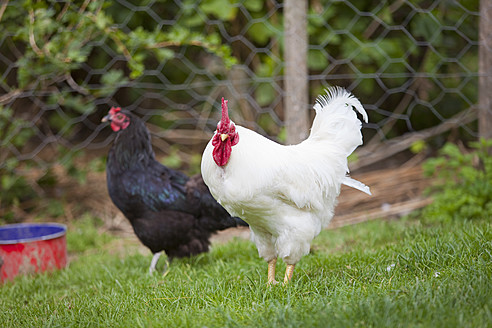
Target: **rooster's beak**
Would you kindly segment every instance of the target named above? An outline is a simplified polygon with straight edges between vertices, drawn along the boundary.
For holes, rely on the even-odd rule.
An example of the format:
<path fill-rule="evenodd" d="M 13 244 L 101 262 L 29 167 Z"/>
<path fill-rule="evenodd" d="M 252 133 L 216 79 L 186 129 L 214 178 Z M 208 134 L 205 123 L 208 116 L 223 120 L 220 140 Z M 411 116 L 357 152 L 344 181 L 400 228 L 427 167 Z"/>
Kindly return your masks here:
<path fill-rule="evenodd" d="M 101 122 L 106 122 L 111 120 L 111 116 L 109 114 L 105 116 L 101 119 Z"/>
<path fill-rule="evenodd" d="M 220 137 L 223 142 L 230 136 L 227 134 L 221 134 Z"/>

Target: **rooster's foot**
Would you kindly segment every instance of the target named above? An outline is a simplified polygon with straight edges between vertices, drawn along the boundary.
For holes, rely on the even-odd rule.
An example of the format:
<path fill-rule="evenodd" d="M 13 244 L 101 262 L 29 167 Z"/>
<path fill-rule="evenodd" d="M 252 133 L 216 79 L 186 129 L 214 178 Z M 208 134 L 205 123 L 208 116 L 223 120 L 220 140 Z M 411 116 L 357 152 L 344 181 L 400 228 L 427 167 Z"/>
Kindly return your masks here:
<path fill-rule="evenodd" d="M 294 267 L 295 269 L 295 264 L 288 264 L 286 268 L 286 270 L 284 280 L 284 284 L 288 284 L 291 280 L 293 275 Z"/>
<path fill-rule="evenodd" d="M 275 279 L 275 268 L 277 260 L 276 257 L 268 262 L 268 285 L 274 285 L 278 283 Z"/>

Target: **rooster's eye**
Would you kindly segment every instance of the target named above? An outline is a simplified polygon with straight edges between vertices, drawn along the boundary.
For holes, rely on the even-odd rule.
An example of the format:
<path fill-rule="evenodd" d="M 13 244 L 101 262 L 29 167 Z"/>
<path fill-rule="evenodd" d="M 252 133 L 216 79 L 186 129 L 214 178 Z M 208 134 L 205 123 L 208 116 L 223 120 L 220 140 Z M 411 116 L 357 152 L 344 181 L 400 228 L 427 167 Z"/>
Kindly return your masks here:
<path fill-rule="evenodd" d="M 123 115 L 122 114 L 118 114 L 117 117 L 118 120 L 122 120 L 123 119 Z"/>

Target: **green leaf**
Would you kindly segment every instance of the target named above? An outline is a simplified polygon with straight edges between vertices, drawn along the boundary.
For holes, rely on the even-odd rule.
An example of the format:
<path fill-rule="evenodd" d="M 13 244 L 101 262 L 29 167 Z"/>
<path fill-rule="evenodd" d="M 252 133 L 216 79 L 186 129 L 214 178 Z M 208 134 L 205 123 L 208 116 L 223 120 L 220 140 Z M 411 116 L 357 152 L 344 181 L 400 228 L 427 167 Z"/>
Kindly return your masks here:
<path fill-rule="evenodd" d="M 11 143 L 15 146 L 20 147 L 26 144 L 30 138 L 34 135 L 34 130 L 30 127 L 22 127 L 11 141 Z"/>
<path fill-rule="evenodd" d="M 171 147 L 170 154 L 163 159 L 162 162 L 165 166 L 176 169 L 180 168 L 182 166 L 183 162 L 179 154 L 179 149 L 176 147 Z"/>
<path fill-rule="evenodd" d="M 114 69 L 107 72 L 101 77 L 101 81 L 103 85 L 98 91 L 98 96 L 106 96 L 111 94 L 117 90 L 120 87 L 128 82 L 128 79 L 124 76 L 124 72 L 122 70 Z"/>
<path fill-rule="evenodd" d="M 427 145 L 425 141 L 426 140 L 418 140 L 411 144 L 410 151 L 415 154 L 421 153 L 423 151 L 427 149 Z"/>
<path fill-rule="evenodd" d="M 101 78 L 101 82 L 106 85 L 119 85 L 125 83 L 126 83 L 126 79 L 124 78 L 124 74 L 122 70 L 116 69 L 112 69 L 105 73 Z"/>
<path fill-rule="evenodd" d="M 68 51 L 66 57 L 72 61 L 78 63 L 82 63 L 86 61 L 92 49 L 92 46 L 83 46 L 83 44 L 79 42 L 74 42 L 69 45 Z"/>
<path fill-rule="evenodd" d="M 322 17 L 324 16 L 319 15 L 311 9 L 308 16 L 308 24 L 313 27 L 322 27 L 326 24 L 326 20 Z"/>
<path fill-rule="evenodd" d="M 181 18 L 179 22 L 188 27 L 196 27 L 205 24 L 205 21 L 203 15 L 201 15 L 193 14 L 193 15 Z"/>
<path fill-rule="evenodd" d="M 271 25 L 267 22 L 256 22 L 251 25 L 248 30 L 247 33 L 250 38 L 256 42 L 263 45 L 267 43 L 271 37 L 275 34 L 273 29 Z"/>
<path fill-rule="evenodd" d="M 273 76 L 273 74 L 275 67 L 275 62 L 272 58 L 268 56 L 269 57 L 263 57 L 264 59 L 262 63 L 258 65 L 257 69 L 256 70 L 256 75 L 259 77 L 269 77 Z"/>
<path fill-rule="evenodd" d="M 244 7 L 249 10 L 247 11 L 257 12 L 262 10 L 264 5 L 264 1 L 262 0 L 245 0 L 243 3 Z"/>
<path fill-rule="evenodd" d="M 94 104 L 91 102 L 86 100 L 86 98 L 81 96 L 72 96 L 67 94 L 64 98 L 64 103 L 63 105 L 74 110 L 75 111 L 81 114 L 89 114 L 93 112 L 95 108 Z"/>
<path fill-rule="evenodd" d="M 17 67 L 19 67 L 17 72 L 17 76 L 19 87 L 22 88 L 26 87 L 31 81 L 31 65 L 29 59 L 29 57 L 25 56 L 24 56 L 17 61 Z"/>
<path fill-rule="evenodd" d="M 422 37 L 426 40 L 431 41 L 436 44 L 442 39 L 441 34 L 440 24 L 436 20 L 430 13 L 421 13 L 416 15 L 411 24 L 413 35 Z"/>
<path fill-rule="evenodd" d="M 95 23 L 98 28 L 102 30 L 106 28 L 108 25 L 112 24 L 112 22 L 111 18 L 104 13 L 104 11 L 100 11 L 96 14 L 95 19 Z"/>
<path fill-rule="evenodd" d="M 328 65 L 329 63 L 327 58 L 325 54 L 319 50 L 315 49 L 310 49 L 308 53 L 308 68 L 310 69 L 317 70 L 321 70 L 325 69 Z"/>
<path fill-rule="evenodd" d="M 155 49 L 154 52 L 157 58 L 160 62 L 168 60 L 173 58 L 175 54 L 174 51 L 166 48 L 162 48 L 158 49 Z"/>
<path fill-rule="evenodd" d="M 213 15 L 220 19 L 229 21 L 235 18 L 237 13 L 238 8 L 231 4 L 230 0 L 205 0 L 201 2 L 200 7 L 203 12 L 210 15 Z"/>
<path fill-rule="evenodd" d="M 277 138 L 280 142 L 285 144 L 287 137 L 287 130 L 285 126 L 281 128 L 277 136 Z"/>
<path fill-rule="evenodd" d="M 358 154 L 354 152 L 355 153 L 350 154 L 348 158 L 347 159 L 348 162 L 350 163 L 354 163 L 358 161 L 359 159 Z"/>
<path fill-rule="evenodd" d="M 261 83 L 255 91 L 255 96 L 256 100 L 260 106 L 266 106 L 273 102 L 276 96 L 276 92 L 272 85 L 269 83 Z"/>
<path fill-rule="evenodd" d="M 389 6 L 385 6 L 378 15 L 381 19 L 383 21 L 389 25 L 393 25 L 394 23 L 393 19 L 393 15 L 390 10 Z"/>
<path fill-rule="evenodd" d="M 144 64 L 136 61 L 134 60 L 132 60 L 128 62 L 129 67 L 131 70 L 130 77 L 131 79 L 135 79 L 141 76 L 142 75 L 145 68 Z"/>

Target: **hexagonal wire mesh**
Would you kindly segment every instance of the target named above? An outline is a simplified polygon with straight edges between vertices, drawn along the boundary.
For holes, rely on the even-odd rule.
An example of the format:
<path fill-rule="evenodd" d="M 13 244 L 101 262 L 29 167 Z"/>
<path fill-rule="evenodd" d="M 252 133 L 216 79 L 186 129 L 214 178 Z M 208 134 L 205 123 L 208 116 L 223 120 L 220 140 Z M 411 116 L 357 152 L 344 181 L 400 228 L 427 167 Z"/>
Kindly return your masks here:
<path fill-rule="evenodd" d="M 68 161 L 78 149 L 100 155 L 112 141 L 111 133 L 99 121 L 111 106 L 122 106 L 137 113 L 147 121 L 154 134 L 154 146 L 166 153 L 178 149 L 186 162 L 192 154 L 200 154 L 213 131 L 219 117 L 218 104 L 222 95 L 230 100 L 231 116 L 237 122 L 282 142 L 284 113 L 283 2 L 272 0 L 212 0 L 199 2 L 186 0 L 100 1 L 47 2 L 30 9 L 19 1 L 2 2 L 0 13 L 4 31 L 0 36 L 0 82 L 2 114 L 1 165 L 22 167 L 24 162 L 32 162 L 41 167 L 48 167 L 56 161 Z M 479 1 L 410 0 L 386 1 L 311 0 L 308 11 L 309 52 L 308 57 L 310 102 L 329 85 L 341 85 L 352 91 L 367 108 L 371 122 L 364 129 L 365 144 L 360 153 L 371 154 L 406 133 L 418 132 L 426 136 L 437 135 L 450 130 L 441 126 L 452 118 L 460 121 L 451 124 L 462 138 L 476 137 L 476 123 L 473 115 L 461 115 L 472 111 L 477 101 Z M 217 41 L 227 45 L 232 55 L 220 51 Z M 228 69 L 223 63 L 235 57 L 237 64 Z"/>

